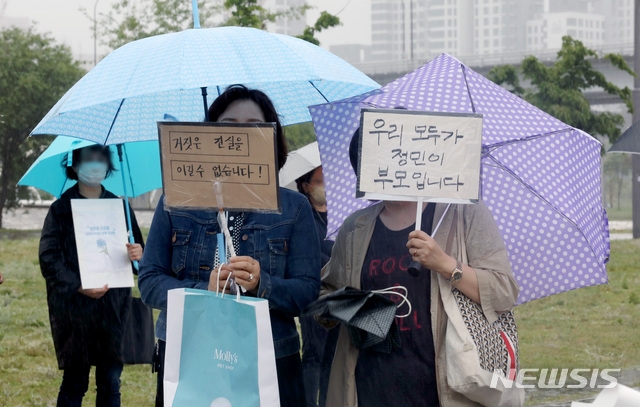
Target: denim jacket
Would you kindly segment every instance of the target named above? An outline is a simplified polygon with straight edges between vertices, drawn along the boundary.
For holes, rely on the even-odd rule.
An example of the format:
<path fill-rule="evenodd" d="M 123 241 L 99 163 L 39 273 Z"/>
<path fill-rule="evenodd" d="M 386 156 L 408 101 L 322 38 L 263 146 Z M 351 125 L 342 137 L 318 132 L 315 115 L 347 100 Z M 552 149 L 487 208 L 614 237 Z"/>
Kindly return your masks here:
<path fill-rule="evenodd" d="M 242 228 L 238 255 L 250 256 L 259 261 L 261 269 L 258 296 L 269 301 L 270 313 L 276 358 L 292 355 L 299 351 L 299 338 L 294 319 L 308 305 L 318 297 L 320 286 L 320 243 L 316 232 L 312 211 L 307 199 L 296 192 L 280 188 L 281 214 L 246 213 Z M 139 286 L 143 301 L 150 306 L 162 310 L 155 326 L 158 339 L 166 340 L 166 323 L 167 291 L 176 288 L 186 288 L 207 289 L 216 249 L 217 235 L 220 231 L 216 211 L 175 209 L 165 210 L 163 197 L 156 208 L 143 258 L 140 265 Z"/>

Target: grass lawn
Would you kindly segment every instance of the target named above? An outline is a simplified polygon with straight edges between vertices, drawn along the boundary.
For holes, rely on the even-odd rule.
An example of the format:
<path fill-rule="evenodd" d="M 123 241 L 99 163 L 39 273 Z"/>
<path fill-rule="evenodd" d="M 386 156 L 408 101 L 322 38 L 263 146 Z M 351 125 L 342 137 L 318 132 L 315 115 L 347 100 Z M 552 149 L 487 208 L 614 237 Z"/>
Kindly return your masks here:
<path fill-rule="evenodd" d="M 630 220 L 632 219 L 632 207 L 625 205 L 619 209 L 615 206 L 606 210 L 609 220 L 619 221 Z"/>
<path fill-rule="evenodd" d="M 624 384 L 637 387 L 640 383 L 640 374 L 634 375 L 640 365 L 640 241 L 613 241 L 611 261 L 609 265 L 610 285 L 585 288 L 557 295 L 518 306 L 516 312 L 519 328 L 521 368 L 619 368 L 632 373 L 620 381 Z M 0 230 L 0 269 L 6 281 L 0 287 L 0 407 L 39 406 L 54 406 L 61 375 L 57 367 L 49 326 L 44 281 L 40 274 L 37 257 L 39 232 L 24 232 Z M 155 390 L 155 377 L 148 366 L 126 366 L 122 378 L 122 406 L 152 406 Z M 528 406 L 548 401 L 570 400 L 586 397 L 598 391 L 581 390 L 570 393 L 564 389 L 560 391 L 537 390 L 528 394 Z M 95 387 L 91 387 L 84 405 L 94 405 Z"/>
<path fill-rule="evenodd" d="M 640 251 L 640 240 L 611 241 L 611 259 L 608 265 L 609 284 L 584 288 L 548 297 L 518 306 L 515 311 L 519 329 L 521 368 L 621 368 L 623 375 L 619 382 L 628 386 L 640 386 L 640 380 Z M 540 390 L 528 392 L 527 405 L 533 405 L 552 400 L 573 400 L 596 394 L 601 390 Z"/>
<path fill-rule="evenodd" d="M 58 369 L 49 324 L 45 284 L 40 272 L 37 253 L 40 232 L 12 231 L 0 230 L 0 269 L 5 278 L 5 283 L 0 286 L 0 407 L 42 406 L 54 406 L 62 375 Z M 156 376 L 151 374 L 151 366 L 126 366 L 121 379 L 122 405 L 144 407 L 154 405 Z M 90 389 L 86 395 L 84 405 L 95 405 L 95 383 L 92 370 Z"/>

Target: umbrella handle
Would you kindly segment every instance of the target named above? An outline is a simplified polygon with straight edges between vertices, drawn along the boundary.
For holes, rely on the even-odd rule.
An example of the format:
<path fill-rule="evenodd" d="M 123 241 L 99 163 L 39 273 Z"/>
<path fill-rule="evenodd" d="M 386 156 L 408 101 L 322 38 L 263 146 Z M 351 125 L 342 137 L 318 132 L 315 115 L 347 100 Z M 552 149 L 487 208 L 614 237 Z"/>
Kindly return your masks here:
<path fill-rule="evenodd" d="M 125 210 L 128 232 L 129 244 L 135 244 L 135 242 L 132 231 L 132 224 L 130 212 L 130 205 L 128 199 L 128 193 L 124 171 L 123 157 L 122 144 L 118 144 L 117 148 L 119 159 L 120 166 L 120 170 L 122 178 L 124 195 Z M 137 260 L 132 261 L 134 269 L 139 270 L 139 264 Z"/>
<path fill-rule="evenodd" d="M 423 268 L 421 264 L 416 261 L 412 261 L 409 266 L 408 272 L 411 276 L 415 277 L 419 276 L 419 275 Z M 433 230 L 431 234 L 432 238 L 436 234 L 439 229 L 441 224 L 451 205 L 450 202 L 445 209 L 442 216 Z M 419 218 L 421 224 L 422 213 L 419 208 L 422 206 L 422 198 L 420 198 L 418 202 L 419 205 L 417 211 L 421 213 L 417 214 L 417 221 Z M 416 222 L 416 230 L 419 230 L 418 222 Z"/>
<path fill-rule="evenodd" d="M 415 230 L 421 230 L 423 198 L 419 197 L 417 201 L 416 210 L 416 219 Z M 414 277 L 418 277 L 423 268 L 421 264 L 417 261 L 412 261 L 409 266 L 408 271 L 409 274 Z"/>
<path fill-rule="evenodd" d="M 220 209 L 218 215 L 218 220 L 225 243 L 225 245 L 228 249 L 231 257 L 235 257 L 236 255 L 235 249 L 233 245 L 232 237 L 228 228 L 226 216 L 226 212 Z M 238 292 L 246 293 L 246 288 L 238 284 L 237 285 L 239 288 Z"/>
<path fill-rule="evenodd" d="M 201 28 L 199 16 L 198 0 L 192 0 L 192 9 L 194 24 L 194 29 L 198 29 Z"/>

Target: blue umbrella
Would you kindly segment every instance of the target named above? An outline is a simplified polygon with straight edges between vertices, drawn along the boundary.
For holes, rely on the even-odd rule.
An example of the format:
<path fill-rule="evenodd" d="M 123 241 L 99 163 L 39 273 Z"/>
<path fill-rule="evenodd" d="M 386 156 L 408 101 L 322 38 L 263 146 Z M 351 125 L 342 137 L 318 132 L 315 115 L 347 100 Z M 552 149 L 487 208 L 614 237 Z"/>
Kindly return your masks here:
<path fill-rule="evenodd" d="M 184 121 L 201 121 L 207 114 L 207 95 L 217 96 L 229 85 L 239 83 L 262 90 L 272 99 L 284 125 L 311 121 L 307 106 L 337 100 L 380 87 L 375 82 L 340 58 L 321 48 L 300 39 L 250 28 L 226 27 L 199 30 L 197 22 L 197 2 L 193 1 L 195 29 L 151 37 L 129 43 L 114 51 L 99 63 L 67 92 L 32 131 L 31 135 L 49 134 L 75 137 L 106 145 L 138 141 L 157 140 L 157 123 L 168 116 L 179 117 Z"/>
<path fill-rule="evenodd" d="M 115 194 L 121 196 L 125 195 L 135 197 L 162 186 L 158 141 L 147 141 L 143 142 L 127 143 L 122 145 L 123 159 L 119 174 L 114 173 L 103 182 L 104 187 Z M 58 197 L 65 191 L 77 182 L 67 178 L 62 162 L 66 155 L 73 150 L 89 146 L 96 143 L 71 137 L 59 136 L 51 144 L 36 160 L 19 181 L 18 185 L 35 187 Z M 113 162 L 119 161 L 117 145 L 110 145 Z"/>
<path fill-rule="evenodd" d="M 379 88 L 378 84 L 343 60 L 319 47 L 297 38 L 256 29 L 239 27 L 220 27 L 207 29 L 194 29 L 146 38 L 129 43 L 111 53 L 71 88 L 39 123 L 31 134 L 48 134 L 72 136 L 104 144 L 157 139 L 156 122 L 162 120 L 166 113 L 186 121 L 203 121 L 207 96 L 214 99 L 229 85 L 239 83 L 262 90 L 272 99 L 284 125 L 311 121 L 307 106 L 334 101 Z"/>

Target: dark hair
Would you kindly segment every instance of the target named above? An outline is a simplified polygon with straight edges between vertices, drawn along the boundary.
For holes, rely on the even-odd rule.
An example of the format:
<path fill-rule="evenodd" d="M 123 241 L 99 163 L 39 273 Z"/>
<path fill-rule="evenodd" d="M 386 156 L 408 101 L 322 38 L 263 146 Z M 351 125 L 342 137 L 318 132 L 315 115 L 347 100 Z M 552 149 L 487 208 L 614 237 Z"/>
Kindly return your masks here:
<path fill-rule="evenodd" d="M 310 182 L 315 172 L 319 167 L 317 167 L 307 173 L 296 179 L 296 185 L 299 192 L 307 197 L 307 193 L 304 191 L 303 184 L 307 183 L 311 183 Z"/>
<path fill-rule="evenodd" d="M 276 124 L 276 137 L 278 168 L 279 171 L 284 165 L 287 159 L 288 151 L 284 134 L 278 115 L 272 102 L 268 96 L 262 91 L 255 89 L 250 89 L 243 85 L 231 85 L 212 103 L 208 111 L 208 120 L 215 123 L 219 118 L 233 102 L 241 100 L 250 100 L 257 104 L 261 110 L 267 122 Z"/>
<path fill-rule="evenodd" d="M 107 163 L 107 170 L 106 179 L 116 170 L 112 160 L 111 150 L 108 146 L 98 145 L 89 146 L 73 150 L 72 155 L 72 167 L 68 165 L 68 153 L 63 158 L 61 164 L 65 170 L 67 178 L 74 180 L 78 180 L 78 176 L 73 166 L 76 166 L 80 163 L 82 151 L 85 150 L 98 153 L 106 159 Z"/>
<path fill-rule="evenodd" d="M 349 157 L 351 165 L 357 176 L 359 149 L 359 134 L 360 128 L 357 128 L 353 134 L 350 142 L 349 149 Z"/>

